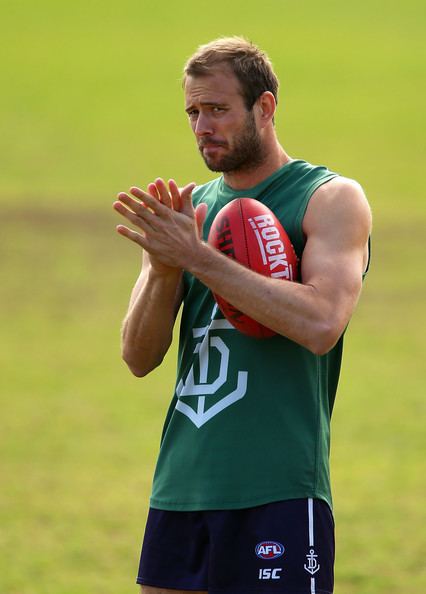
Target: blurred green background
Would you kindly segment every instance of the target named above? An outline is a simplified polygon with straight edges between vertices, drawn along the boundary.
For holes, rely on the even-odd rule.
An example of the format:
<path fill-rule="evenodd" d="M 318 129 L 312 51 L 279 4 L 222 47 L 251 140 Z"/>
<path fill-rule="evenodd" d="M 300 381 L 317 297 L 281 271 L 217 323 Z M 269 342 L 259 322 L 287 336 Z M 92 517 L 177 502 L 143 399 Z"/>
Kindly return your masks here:
<path fill-rule="evenodd" d="M 336 594 L 417 594 L 426 589 L 425 560 L 424 334 L 426 289 L 424 259 L 426 213 L 423 178 L 425 156 L 425 2 L 362 0 L 356 3 L 272 0 L 201 3 L 76 0 L 70 3 L 1 0 L 0 107 L 1 294 L 0 557 L 0 594 L 121 594 L 137 591 L 134 584 L 151 482 L 163 419 L 173 388 L 175 365 L 174 348 L 160 369 L 141 381 L 130 376 L 119 356 L 119 328 L 139 266 L 138 249 L 115 234 L 116 216 L 110 207 L 116 193 L 134 184 L 144 185 L 157 176 L 174 177 L 181 183 L 211 179 L 198 154 L 184 114 L 180 78 L 183 63 L 199 44 L 221 35 L 241 34 L 253 40 L 269 53 L 282 84 L 276 126 L 288 154 L 327 166 L 361 182 L 374 210 L 373 263 L 361 301 L 348 332 L 341 383 L 333 420 L 332 472 L 337 528 Z"/>

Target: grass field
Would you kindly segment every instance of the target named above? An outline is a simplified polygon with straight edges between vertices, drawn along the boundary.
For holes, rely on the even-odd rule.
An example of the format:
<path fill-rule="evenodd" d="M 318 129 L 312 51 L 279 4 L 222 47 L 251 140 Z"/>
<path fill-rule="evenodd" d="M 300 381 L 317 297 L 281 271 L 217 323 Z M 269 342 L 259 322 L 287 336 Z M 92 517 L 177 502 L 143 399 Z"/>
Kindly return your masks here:
<path fill-rule="evenodd" d="M 0 560 L 0 594 L 122 594 L 136 591 L 134 582 L 151 481 L 163 418 L 171 395 L 175 366 L 174 348 L 160 369 L 144 380 L 132 379 L 119 358 L 119 327 L 139 264 L 138 251 L 115 234 L 111 203 L 116 193 L 134 183 L 145 184 L 157 175 L 201 182 L 211 177 L 199 159 L 184 116 L 179 78 L 183 61 L 198 44 L 221 34 L 244 34 L 268 50 L 283 85 L 276 127 L 289 154 L 328 166 L 361 181 L 370 199 L 375 217 L 372 267 L 361 302 L 348 332 L 342 377 L 333 423 L 332 471 L 337 529 L 336 594 L 418 594 L 426 589 L 424 426 L 425 282 L 423 257 L 426 216 L 422 170 L 425 158 L 424 73 L 426 63 L 424 42 L 425 12 L 423 2 L 302 2 L 217 2 L 208 8 L 192 2 L 153 6 L 151 2 L 78 1 L 65 5 L 46 0 L 39 3 L 4 1 L 2 11 L 0 176 L 2 280 L 1 303 Z"/>

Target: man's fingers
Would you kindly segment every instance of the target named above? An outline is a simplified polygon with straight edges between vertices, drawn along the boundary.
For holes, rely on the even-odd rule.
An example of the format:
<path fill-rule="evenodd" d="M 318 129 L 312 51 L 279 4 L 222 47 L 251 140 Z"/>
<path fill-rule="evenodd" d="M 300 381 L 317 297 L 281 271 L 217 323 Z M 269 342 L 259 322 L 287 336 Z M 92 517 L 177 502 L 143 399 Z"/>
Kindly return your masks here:
<path fill-rule="evenodd" d="M 142 208 L 145 208 L 144 204 L 140 200 L 136 200 L 135 197 L 125 192 L 121 192 L 117 195 L 117 199 L 121 202 L 125 204 L 135 212 Z"/>
<path fill-rule="evenodd" d="M 129 189 L 129 193 L 133 196 L 137 198 L 158 214 L 165 211 L 162 210 L 163 206 L 170 208 L 171 202 L 169 194 L 165 183 L 161 178 L 157 178 L 155 182 L 148 185 L 148 192 L 134 186 Z"/>
<path fill-rule="evenodd" d="M 194 211 L 192 201 L 192 192 L 196 185 L 195 183 L 188 184 L 182 189 L 181 194 L 182 205 L 181 212 L 189 216 L 194 217 Z"/>
<path fill-rule="evenodd" d="M 117 225 L 116 229 L 119 234 L 129 239 L 140 246 L 141 247 L 145 249 L 145 240 L 143 236 L 139 233 L 130 229 L 127 227 L 123 225 Z"/>
<path fill-rule="evenodd" d="M 205 203 L 201 203 L 196 207 L 195 212 L 195 218 L 196 220 L 199 237 L 202 238 L 203 232 L 203 227 L 207 213 L 208 209 L 208 205 Z"/>
<path fill-rule="evenodd" d="M 184 199 L 191 196 L 192 192 L 196 186 L 196 183 L 192 182 L 188 184 L 182 189 L 181 194 Z"/>
<path fill-rule="evenodd" d="M 130 194 L 135 197 L 142 201 L 145 201 L 145 197 L 152 198 L 152 196 L 148 193 L 138 187 L 132 186 L 129 190 L 129 194 Z M 151 183 L 150 186 L 152 185 Z"/>
<path fill-rule="evenodd" d="M 131 223 L 145 231 L 155 230 L 155 216 L 149 210 L 139 203 L 139 207 L 136 208 L 137 212 L 135 212 L 134 205 L 131 203 L 135 201 L 126 195 L 120 198 L 120 201 L 113 202 L 113 208 L 120 214 L 129 220 Z M 134 209 L 131 210 L 125 206 L 125 204 Z"/>
<path fill-rule="evenodd" d="M 196 185 L 195 183 L 187 184 L 181 191 L 174 180 L 169 180 L 169 190 L 166 184 L 161 178 L 157 178 L 155 182 L 148 185 L 148 193 L 137 187 L 131 187 L 129 193 L 133 197 L 137 198 L 144 204 L 142 205 L 138 202 L 130 202 L 129 196 L 123 192 L 117 196 L 138 214 L 140 208 L 147 207 L 153 211 L 156 215 L 161 216 L 166 214 L 168 209 L 172 208 L 176 211 L 181 212 L 189 216 L 193 217 L 192 192 Z"/>
<path fill-rule="evenodd" d="M 123 192 L 121 192 L 117 195 L 117 199 L 120 200 L 124 200 L 129 197 L 127 193 Z"/>
<path fill-rule="evenodd" d="M 153 213 L 146 207 L 148 206 L 147 201 L 152 201 L 153 204 L 158 203 L 156 199 L 151 197 L 143 191 L 143 194 L 145 194 L 144 202 L 137 200 L 131 195 L 121 192 L 118 196 L 120 202 L 124 204 L 132 211 L 137 215 L 152 221 Z"/>
<path fill-rule="evenodd" d="M 172 200 L 173 211 L 174 210 L 180 212 L 182 207 L 182 203 L 180 195 L 180 191 L 176 183 L 173 179 L 170 179 L 169 182 L 170 193 Z"/>
<path fill-rule="evenodd" d="M 155 183 L 156 187 L 159 194 L 160 200 L 163 204 L 169 208 L 171 208 L 172 203 L 168 188 L 167 187 L 163 179 L 158 177 L 155 181 Z"/>
<path fill-rule="evenodd" d="M 144 204 L 146 206 L 152 210 L 156 214 L 160 216 L 165 214 L 169 209 L 159 201 L 159 199 L 153 197 L 148 193 L 136 187 L 131 187 L 129 191 L 131 195 L 135 197 L 140 199 Z"/>

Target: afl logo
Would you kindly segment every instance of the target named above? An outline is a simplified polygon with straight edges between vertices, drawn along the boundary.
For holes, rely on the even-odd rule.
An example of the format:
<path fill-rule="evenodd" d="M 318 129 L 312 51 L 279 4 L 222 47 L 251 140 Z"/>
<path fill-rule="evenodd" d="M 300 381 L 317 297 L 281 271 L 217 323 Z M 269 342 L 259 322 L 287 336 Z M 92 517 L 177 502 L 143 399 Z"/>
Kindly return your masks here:
<path fill-rule="evenodd" d="M 285 548 L 281 543 L 273 541 L 264 541 L 256 545 L 255 551 L 257 556 L 262 559 L 269 560 L 276 559 L 284 554 Z"/>

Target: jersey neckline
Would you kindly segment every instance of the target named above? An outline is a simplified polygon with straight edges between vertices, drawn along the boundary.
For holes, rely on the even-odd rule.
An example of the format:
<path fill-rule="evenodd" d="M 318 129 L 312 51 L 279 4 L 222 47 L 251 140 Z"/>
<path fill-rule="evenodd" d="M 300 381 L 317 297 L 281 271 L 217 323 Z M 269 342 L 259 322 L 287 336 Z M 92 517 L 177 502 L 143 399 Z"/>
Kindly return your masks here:
<path fill-rule="evenodd" d="M 218 179 L 218 202 L 224 204 L 235 198 L 246 197 L 252 198 L 258 196 L 276 179 L 284 175 L 288 175 L 296 163 L 305 163 L 307 162 L 300 159 L 291 159 L 275 171 L 269 176 L 254 186 L 245 189 L 237 190 L 225 183 L 223 175 Z"/>

